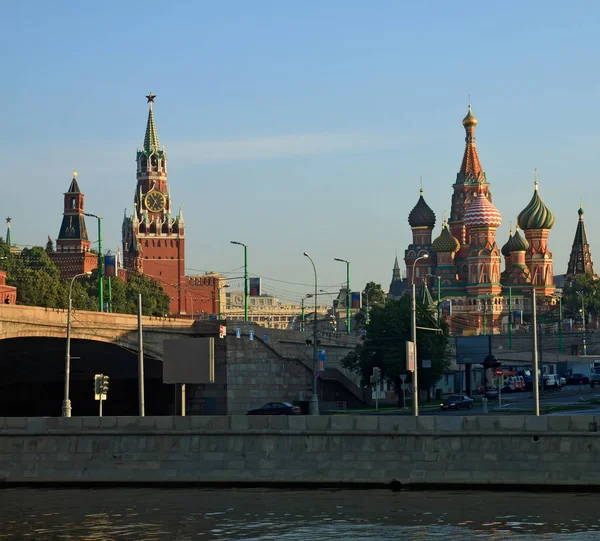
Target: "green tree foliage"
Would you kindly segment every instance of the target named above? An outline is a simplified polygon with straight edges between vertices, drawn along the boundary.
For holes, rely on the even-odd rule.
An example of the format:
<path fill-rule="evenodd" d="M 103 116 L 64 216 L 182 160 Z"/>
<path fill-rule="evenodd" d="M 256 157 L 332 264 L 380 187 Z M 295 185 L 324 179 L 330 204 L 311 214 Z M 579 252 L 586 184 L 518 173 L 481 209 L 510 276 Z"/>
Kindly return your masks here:
<path fill-rule="evenodd" d="M 384 305 L 374 307 L 370 315 L 370 322 L 366 326 L 365 338 L 351 353 L 342 360 L 342 365 L 348 369 L 360 374 L 363 384 L 368 384 L 373 368 L 380 367 L 383 378 L 393 381 L 401 406 L 403 398 L 401 390 L 401 374 L 409 374 L 406 368 L 406 341 L 411 340 L 411 298 L 406 294 L 399 300 L 389 301 Z M 429 392 L 442 376 L 449 363 L 445 355 L 448 338 L 448 326 L 443 320 L 439 332 L 417 330 L 417 351 L 419 372 L 419 388 Z M 417 301 L 417 327 L 438 328 L 432 311 Z M 422 368 L 423 359 L 431 360 L 431 368 Z M 407 381 L 411 381 L 409 375 Z"/>
<path fill-rule="evenodd" d="M 384 305 L 386 301 L 386 296 L 381 285 L 371 281 L 367 283 L 363 291 L 362 301 L 363 305 L 359 311 L 354 316 L 357 328 L 364 328 L 366 323 L 366 319 L 367 304 L 370 312 L 374 307 L 379 307 Z"/>
<path fill-rule="evenodd" d="M 11 253 L 5 242 L 0 237 L 0 269 L 7 270 L 7 284 L 17 287 L 17 304 L 55 308 L 67 308 L 71 280 L 61 280 L 59 271 L 46 250 L 41 247 L 26 248 L 20 253 Z M 144 275 L 136 273 L 129 273 L 126 282 L 114 276 L 111 280 L 112 302 L 113 313 L 137 314 L 138 293 L 142 293 L 142 311 L 144 315 L 163 316 L 169 313 L 169 297 L 164 292 L 158 282 Z M 97 311 L 99 307 L 98 292 L 98 272 L 96 268 L 90 277 L 81 277 L 74 280 L 71 292 L 72 305 L 74 309 Z M 108 302 L 108 280 L 104 278 L 104 301 Z"/>
<path fill-rule="evenodd" d="M 576 319 L 581 318 L 581 312 L 582 300 L 577 291 L 582 292 L 586 315 L 590 314 L 597 316 L 600 312 L 600 281 L 592 274 L 587 273 L 580 275 L 576 275 L 570 283 L 566 283 L 563 292 L 563 309 L 564 317 L 570 317 Z"/>

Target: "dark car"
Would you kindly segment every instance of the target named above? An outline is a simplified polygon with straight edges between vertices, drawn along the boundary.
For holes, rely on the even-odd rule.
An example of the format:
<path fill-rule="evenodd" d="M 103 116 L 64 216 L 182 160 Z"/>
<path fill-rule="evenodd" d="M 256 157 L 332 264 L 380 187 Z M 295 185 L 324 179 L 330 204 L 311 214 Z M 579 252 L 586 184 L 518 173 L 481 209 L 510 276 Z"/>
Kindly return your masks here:
<path fill-rule="evenodd" d="M 300 408 L 291 404 L 287 402 L 272 402 L 266 404 L 260 408 L 248 411 L 246 415 L 297 415 L 301 414 Z"/>
<path fill-rule="evenodd" d="M 472 409 L 473 405 L 473 399 L 465 395 L 450 395 L 440 406 L 442 410 L 455 409 L 455 410 L 464 409 Z"/>
<path fill-rule="evenodd" d="M 584 374 L 578 373 L 574 373 L 566 376 L 566 384 L 568 385 L 589 384 L 590 382 L 589 377 L 585 376 Z"/>

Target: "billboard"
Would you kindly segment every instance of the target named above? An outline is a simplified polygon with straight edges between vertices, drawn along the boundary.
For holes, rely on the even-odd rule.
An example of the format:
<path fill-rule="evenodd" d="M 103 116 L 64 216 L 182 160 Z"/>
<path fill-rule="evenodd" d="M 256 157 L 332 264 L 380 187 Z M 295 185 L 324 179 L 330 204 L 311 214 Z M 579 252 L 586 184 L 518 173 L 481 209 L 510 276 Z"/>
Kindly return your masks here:
<path fill-rule="evenodd" d="M 249 278 L 249 296 L 254 297 L 261 296 L 261 278 L 259 277 L 252 277 L 254 278 Z"/>
<path fill-rule="evenodd" d="M 457 364 L 479 364 L 483 363 L 485 359 L 491 352 L 491 336 L 487 335 L 480 335 L 478 336 L 464 336 L 456 337 L 456 358 Z"/>
<path fill-rule="evenodd" d="M 351 292 L 351 309 L 360 309 L 361 307 L 361 292 Z"/>
<path fill-rule="evenodd" d="M 104 277 L 114 277 L 116 274 L 116 255 L 104 255 Z"/>
<path fill-rule="evenodd" d="M 442 317 L 448 317 L 452 315 L 451 312 L 451 301 L 449 300 L 443 300 L 445 301 L 441 301 L 441 313 Z"/>
<path fill-rule="evenodd" d="M 205 338 L 186 338 L 167 340 L 163 340 L 163 383 L 194 383 L 199 384 L 214 383 L 215 376 L 214 361 L 214 337 Z"/>

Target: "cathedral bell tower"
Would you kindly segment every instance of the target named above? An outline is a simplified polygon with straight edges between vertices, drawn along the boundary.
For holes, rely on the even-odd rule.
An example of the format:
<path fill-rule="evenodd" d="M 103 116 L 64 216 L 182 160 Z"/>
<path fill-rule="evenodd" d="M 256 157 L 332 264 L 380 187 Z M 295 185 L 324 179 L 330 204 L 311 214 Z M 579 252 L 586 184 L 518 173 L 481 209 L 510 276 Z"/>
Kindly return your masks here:
<path fill-rule="evenodd" d="M 167 182 L 167 155 L 165 149 L 160 147 L 153 111 L 153 106 L 156 96 L 150 93 L 147 97 L 149 110 L 143 146 L 136 154 L 137 174 L 137 184 L 134 196 L 134 215 L 124 217 L 122 232 L 122 241 L 125 270 L 142 272 L 157 281 L 171 298 L 170 311 L 174 314 L 181 313 L 184 302 L 182 298 L 182 282 L 185 272 L 185 249 L 184 222 L 181 206 L 177 215 L 173 215 L 170 194 Z"/>

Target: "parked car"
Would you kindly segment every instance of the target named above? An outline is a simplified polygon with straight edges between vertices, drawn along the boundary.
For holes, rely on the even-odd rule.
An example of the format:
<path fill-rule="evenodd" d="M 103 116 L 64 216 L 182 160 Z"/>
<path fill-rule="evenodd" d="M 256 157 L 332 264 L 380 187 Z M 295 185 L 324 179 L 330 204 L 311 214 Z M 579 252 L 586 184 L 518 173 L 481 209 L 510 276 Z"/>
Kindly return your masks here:
<path fill-rule="evenodd" d="M 552 389 L 559 390 L 561 387 L 561 378 L 554 374 L 546 374 L 543 378 L 543 382 L 544 388 L 548 389 Z"/>
<path fill-rule="evenodd" d="M 590 382 L 589 377 L 585 376 L 584 374 L 578 373 L 572 373 L 572 374 L 566 376 L 566 384 L 569 385 L 589 384 Z"/>
<path fill-rule="evenodd" d="M 456 409 L 454 410 L 465 409 L 472 409 L 473 405 L 473 399 L 465 395 L 451 395 L 439 406 L 443 410 Z"/>
<path fill-rule="evenodd" d="M 291 404 L 287 402 L 272 402 L 264 405 L 260 408 L 248 411 L 246 415 L 297 415 L 301 414 L 300 408 Z"/>

